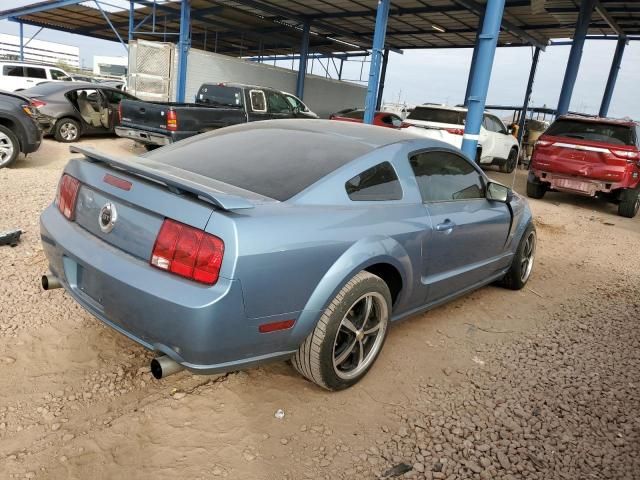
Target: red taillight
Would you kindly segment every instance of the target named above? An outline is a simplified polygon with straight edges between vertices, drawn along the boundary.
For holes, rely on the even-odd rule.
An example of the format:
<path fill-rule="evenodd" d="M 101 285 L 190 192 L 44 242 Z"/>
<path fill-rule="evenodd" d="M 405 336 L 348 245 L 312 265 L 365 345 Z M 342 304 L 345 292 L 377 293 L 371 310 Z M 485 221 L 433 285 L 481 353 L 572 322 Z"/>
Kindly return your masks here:
<path fill-rule="evenodd" d="M 455 135 L 464 135 L 464 129 L 454 128 L 446 128 L 445 130 L 449 133 Z"/>
<path fill-rule="evenodd" d="M 123 179 L 106 173 L 103 179 L 104 182 L 111 185 L 126 191 L 130 191 L 132 187 L 132 183 Z"/>
<path fill-rule="evenodd" d="M 290 319 L 292 320 L 288 320 L 273 322 L 259 325 L 259 333 L 268 333 L 276 331 L 285 330 L 291 328 L 294 324 L 296 320 Z"/>
<path fill-rule="evenodd" d="M 617 157 L 626 159 L 630 161 L 636 161 L 640 160 L 640 152 L 636 151 L 629 151 L 610 149 L 611 153 Z"/>
<path fill-rule="evenodd" d="M 172 131 L 176 131 L 177 129 L 177 114 L 175 110 L 169 110 L 167 112 L 166 125 L 166 129 Z"/>
<path fill-rule="evenodd" d="M 80 184 L 78 180 L 68 174 L 64 174 L 60 181 L 56 198 L 56 203 L 60 211 L 67 219 L 72 220 L 74 219 L 76 202 Z"/>
<path fill-rule="evenodd" d="M 224 253 L 224 242 L 219 238 L 200 230 L 169 219 L 165 219 L 156 240 L 150 261 L 153 266 L 202 283 L 212 285 L 217 282 Z"/>
<path fill-rule="evenodd" d="M 35 99 L 31 99 L 30 104 L 31 106 L 35 108 L 39 108 L 46 105 L 46 102 L 39 100 Z"/>
<path fill-rule="evenodd" d="M 118 105 L 118 123 L 121 124 L 122 122 L 122 105 L 121 101 Z"/>

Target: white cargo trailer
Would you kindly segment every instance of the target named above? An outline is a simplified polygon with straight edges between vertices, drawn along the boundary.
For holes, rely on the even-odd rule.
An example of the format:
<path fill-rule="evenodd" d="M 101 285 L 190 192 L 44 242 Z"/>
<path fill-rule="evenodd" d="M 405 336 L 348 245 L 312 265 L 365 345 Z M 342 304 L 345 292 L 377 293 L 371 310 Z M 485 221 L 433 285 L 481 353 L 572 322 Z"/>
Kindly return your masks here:
<path fill-rule="evenodd" d="M 272 66 L 192 48 L 188 52 L 185 100 L 188 102 L 194 101 L 196 93 L 202 83 L 234 82 L 269 87 L 295 94 L 296 86 L 297 72 L 284 68 Z M 178 57 L 175 44 L 137 40 L 131 43 L 129 51 L 128 86 L 129 91 L 143 100 L 160 101 L 176 101 L 177 67 Z M 315 75 L 307 75 L 304 92 L 304 102 L 315 112 L 323 118 L 336 111 L 351 107 L 360 108 L 364 106 L 366 94 L 366 87 L 354 83 L 330 79 Z"/>

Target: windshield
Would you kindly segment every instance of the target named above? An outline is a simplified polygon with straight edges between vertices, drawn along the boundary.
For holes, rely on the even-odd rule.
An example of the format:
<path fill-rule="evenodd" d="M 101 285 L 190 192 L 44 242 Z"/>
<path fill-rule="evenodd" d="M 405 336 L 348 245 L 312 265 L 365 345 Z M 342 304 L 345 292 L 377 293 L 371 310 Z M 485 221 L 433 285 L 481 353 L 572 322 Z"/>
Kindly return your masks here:
<path fill-rule="evenodd" d="M 232 107 L 240 108 L 243 104 L 243 99 L 242 90 L 237 87 L 230 87 L 222 85 L 213 85 L 203 84 L 196 97 L 196 102 L 198 103 L 215 106 Z"/>
<path fill-rule="evenodd" d="M 606 123 L 600 123 L 570 119 L 559 119 L 548 128 L 545 133 L 545 135 L 573 138 L 599 142 L 604 142 L 619 145 L 634 145 L 634 140 L 631 126 Z"/>
<path fill-rule="evenodd" d="M 464 111 L 449 110 L 440 108 L 416 107 L 407 117 L 408 120 L 428 121 L 429 122 L 460 125 L 464 125 L 466 117 L 466 112 Z"/>

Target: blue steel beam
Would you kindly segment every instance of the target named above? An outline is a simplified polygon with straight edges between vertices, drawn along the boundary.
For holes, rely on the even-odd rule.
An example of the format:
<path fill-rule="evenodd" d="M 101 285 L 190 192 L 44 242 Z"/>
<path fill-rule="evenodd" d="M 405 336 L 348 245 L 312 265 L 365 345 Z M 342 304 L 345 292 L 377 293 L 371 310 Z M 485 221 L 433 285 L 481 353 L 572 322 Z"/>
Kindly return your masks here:
<path fill-rule="evenodd" d="M 20 22 L 19 25 L 19 51 L 20 61 L 24 61 L 24 27 L 22 22 Z"/>
<path fill-rule="evenodd" d="M 568 60 L 557 108 L 557 115 L 565 115 L 568 111 L 580 64 L 585 40 L 594 8 L 595 0 L 582 0 L 573 40 Z"/>
<path fill-rule="evenodd" d="M 129 42 L 133 41 L 135 28 L 134 27 L 134 2 L 130 0 L 129 10 L 128 27 L 128 42 Z"/>
<path fill-rule="evenodd" d="M 377 99 L 381 65 L 383 54 L 387 26 L 390 6 L 390 0 L 378 0 L 377 11 L 372 50 L 372 54 L 369 75 L 365 106 L 364 123 L 368 124 L 372 124 L 373 122 Z"/>
<path fill-rule="evenodd" d="M 620 37 L 617 43 L 609 75 L 602 100 L 599 112 L 599 117 L 605 117 L 607 116 L 615 86 L 623 55 L 627 40 L 625 37 Z"/>
<path fill-rule="evenodd" d="M 487 0 L 482 28 L 482 32 L 479 36 L 478 50 L 476 64 L 472 78 L 465 127 L 462 144 L 462 150 L 470 159 L 475 160 L 480 130 L 482 124 L 486 100 L 497 43 L 504 10 L 505 0 Z"/>
<path fill-rule="evenodd" d="M 98 0 L 94 0 L 94 2 L 98 8 L 104 18 L 124 48 L 128 51 L 128 47 L 126 43 L 125 43 L 115 27 L 114 26 L 109 18 L 102 8 Z"/>
<path fill-rule="evenodd" d="M 181 5 L 180 33 L 179 35 L 178 48 L 179 56 L 177 86 L 176 98 L 177 102 L 185 102 L 187 67 L 188 54 L 190 47 L 190 24 L 191 0 L 182 0 Z"/>
<path fill-rule="evenodd" d="M 518 141 L 519 145 L 522 145 L 526 115 L 528 109 L 531 96 L 540 53 L 540 49 L 536 47 L 532 58 L 532 62 L 529 76 L 523 105 L 519 121 L 518 136 Z"/>
<path fill-rule="evenodd" d="M 305 21 L 303 28 L 303 32 L 300 50 L 300 56 L 296 87 L 296 94 L 298 98 L 303 99 L 305 82 L 307 67 L 307 62 L 309 46 L 310 28 L 310 23 Z"/>
<path fill-rule="evenodd" d="M 24 47 L 26 47 L 44 28 L 45 27 L 41 27 L 24 43 Z"/>
<path fill-rule="evenodd" d="M 482 26 L 484 22 L 484 9 L 481 15 L 480 14 L 476 33 L 475 42 L 471 60 L 467 83 L 463 104 L 466 108 L 468 105 L 468 100 L 470 93 L 470 89 L 473 75 L 475 70 L 477 58 L 478 47 L 480 40 L 480 35 L 482 31 Z"/>

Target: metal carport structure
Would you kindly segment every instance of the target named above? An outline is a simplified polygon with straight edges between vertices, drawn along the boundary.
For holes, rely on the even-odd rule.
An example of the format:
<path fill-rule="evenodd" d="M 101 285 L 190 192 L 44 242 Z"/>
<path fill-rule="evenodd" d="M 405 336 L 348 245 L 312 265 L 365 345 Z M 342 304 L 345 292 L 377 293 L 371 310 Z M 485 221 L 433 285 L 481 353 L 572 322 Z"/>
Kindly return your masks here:
<path fill-rule="evenodd" d="M 640 39 L 640 4 L 636 1 L 598 0 L 230 0 L 192 0 L 172 1 L 130 0 L 128 9 L 111 10 L 109 2 L 101 0 L 48 0 L 27 6 L 0 12 L 0 18 L 15 21 L 23 25 L 30 25 L 121 42 L 126 47 L 126 41 L 136 38 L 151 40 L 175 41 L 179 47 L 178 82 L 178 99 L 183 101 L 189 48 L 193 45 L 231 55 L 251 56 L 300 54 L 297 93 L 303 96 L 307 56 L 311 52 L 330 56 L 339 52 L 371 51 L 371 59 L 367 95 L 365 121 L 371 122 L 378 98 L 382 96 L 380 78 L 384 76 L 388 52 L 412 49 L 447 48 L 474 48 L 465 101 L 469 109 L 462 148 L 469 156 L 474 157 L 488 89 L 495 50 L 499 46 L 531 46 L 535 48 L 523 108 L 526 112 L 539 54 L 556 38 L 573 38 L 557 110 L 558 114 L 567 113 L 586 38 L 618 40 L 600 110 L 600 115 L 606 115 L 613 92 L 625 45 L 631 40 Z"/>

